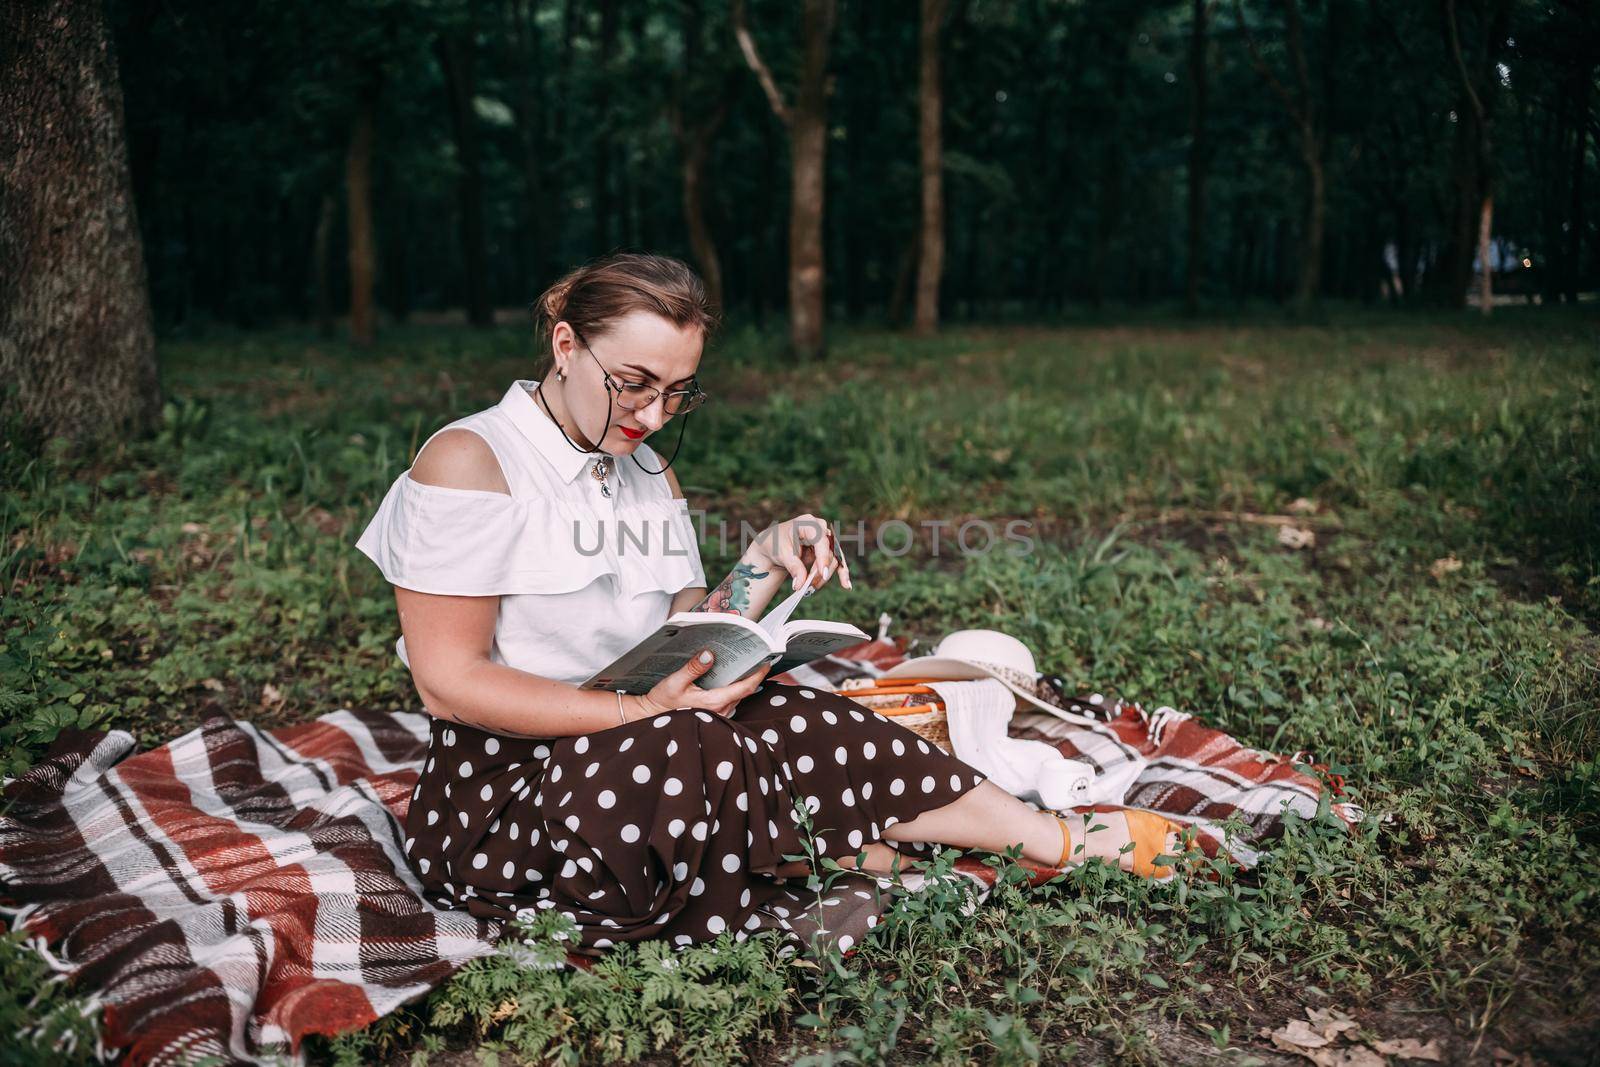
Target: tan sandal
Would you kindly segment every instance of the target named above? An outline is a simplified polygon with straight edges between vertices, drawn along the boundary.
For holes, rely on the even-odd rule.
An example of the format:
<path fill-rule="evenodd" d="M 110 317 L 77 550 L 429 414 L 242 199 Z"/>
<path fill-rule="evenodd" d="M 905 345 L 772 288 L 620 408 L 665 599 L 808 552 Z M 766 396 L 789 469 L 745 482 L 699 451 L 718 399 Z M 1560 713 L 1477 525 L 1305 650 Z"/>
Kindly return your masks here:
<path fill-rule="evenodd" d="M 1176 873 L 1176 867 L 1170 864 L 1158 866 L 1153 861 L 1160 855 L 1172 855 L 1167 846 L 1169 836 L 1183 834 L 1184 827 L 1153 812 L 1125 808 L 1122 812 L 1126 820 L 1130 838 L 1134 844 L 1131 872 L 1139 877 L 1168 880 Z"/>

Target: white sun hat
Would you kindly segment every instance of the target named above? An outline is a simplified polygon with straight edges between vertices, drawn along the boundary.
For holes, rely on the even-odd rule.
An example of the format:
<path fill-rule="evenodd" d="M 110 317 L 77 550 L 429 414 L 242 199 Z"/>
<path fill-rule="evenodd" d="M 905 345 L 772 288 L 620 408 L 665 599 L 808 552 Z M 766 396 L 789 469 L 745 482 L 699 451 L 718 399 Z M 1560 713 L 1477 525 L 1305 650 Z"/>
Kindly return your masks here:
<path fill-rule="evenodd" d="M 1000 681 L 1019 698 L 1041 710 L 1068 721 L 1099 726 L 1093 719 L 1077 715 L 1039 699 L 1035 694 L 1039 675 L 1032 652 L 1022 641 L 1006 633 L 987 629 L 966 629 L 951 632 L 937 644 L 930 655 L 906 660 L 890 668 L 879 677 L 878 681 L 900 678 L 951 680 L 972 680 L 991 678 Z"/>

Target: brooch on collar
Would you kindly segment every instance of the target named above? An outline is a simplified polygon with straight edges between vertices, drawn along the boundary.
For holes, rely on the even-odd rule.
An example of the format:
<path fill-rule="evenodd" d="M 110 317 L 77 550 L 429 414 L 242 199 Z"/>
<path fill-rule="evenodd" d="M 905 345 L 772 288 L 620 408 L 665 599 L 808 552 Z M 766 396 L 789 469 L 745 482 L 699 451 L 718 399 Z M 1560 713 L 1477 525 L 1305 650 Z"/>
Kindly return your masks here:
<path fill-rule="evenodd" d="M 612 494 L 607 481 L 611 473 L 612 457 L 608 455 L 603 455 L 595 460 L 590 471 L 592 477 L 599 481 L 602 495 L 609 498 Z"/>

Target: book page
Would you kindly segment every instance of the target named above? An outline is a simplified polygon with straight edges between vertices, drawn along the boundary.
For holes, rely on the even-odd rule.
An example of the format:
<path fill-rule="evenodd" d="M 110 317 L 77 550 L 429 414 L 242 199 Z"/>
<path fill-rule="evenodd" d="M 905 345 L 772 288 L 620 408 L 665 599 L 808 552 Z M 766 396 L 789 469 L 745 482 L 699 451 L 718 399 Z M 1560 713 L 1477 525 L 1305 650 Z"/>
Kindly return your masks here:
<path fill-rule="evenodd" d="M 814 591 L 810 586 L 816 572 L 814 566 L 807 574 L 805 582 L 774 607 L 770 608 L 766 615 L 761 619 L 760 624 L 771 637 L 774 646 L 781 648 L 784 642 L 783 630 L 799 603 Z"/>
<path fill-rule="evenodd" d="M 786 649 L 769 673 L 775 675 L 870 639 L 868 635 L 857 627 L 841 623 L 796 621 L 790 624 Z"/>
<path fill-rule="evenodd" d="M 646 693 L 663 678 L 680 668 L 703 648 L 710 648 L 716 658 L 712 668 L 696 682 L 702 688 L 713 688 L 737 680 L 772 653 L 760 636 L 749 631 L 746 624 L 708 621 L 677 625 L 669 620 L 662 628 L 584 683 L 583 687 L 636 694 Z"/>

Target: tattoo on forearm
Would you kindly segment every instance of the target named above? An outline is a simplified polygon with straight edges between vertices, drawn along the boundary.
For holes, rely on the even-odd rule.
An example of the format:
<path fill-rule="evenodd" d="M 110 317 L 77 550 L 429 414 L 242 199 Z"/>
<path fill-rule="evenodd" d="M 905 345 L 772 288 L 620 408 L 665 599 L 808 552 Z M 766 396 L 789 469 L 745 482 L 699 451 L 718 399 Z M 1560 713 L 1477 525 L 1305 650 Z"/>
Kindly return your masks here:
<path fill-rule="evenodd" d="M 749 608 L 749 587 L 752 583 L 768 576 L 769 571 L 757 571 L 753 565 L 741 562 L 707 596 L 695 610 L 702 611 L 742 614 Z"/>

